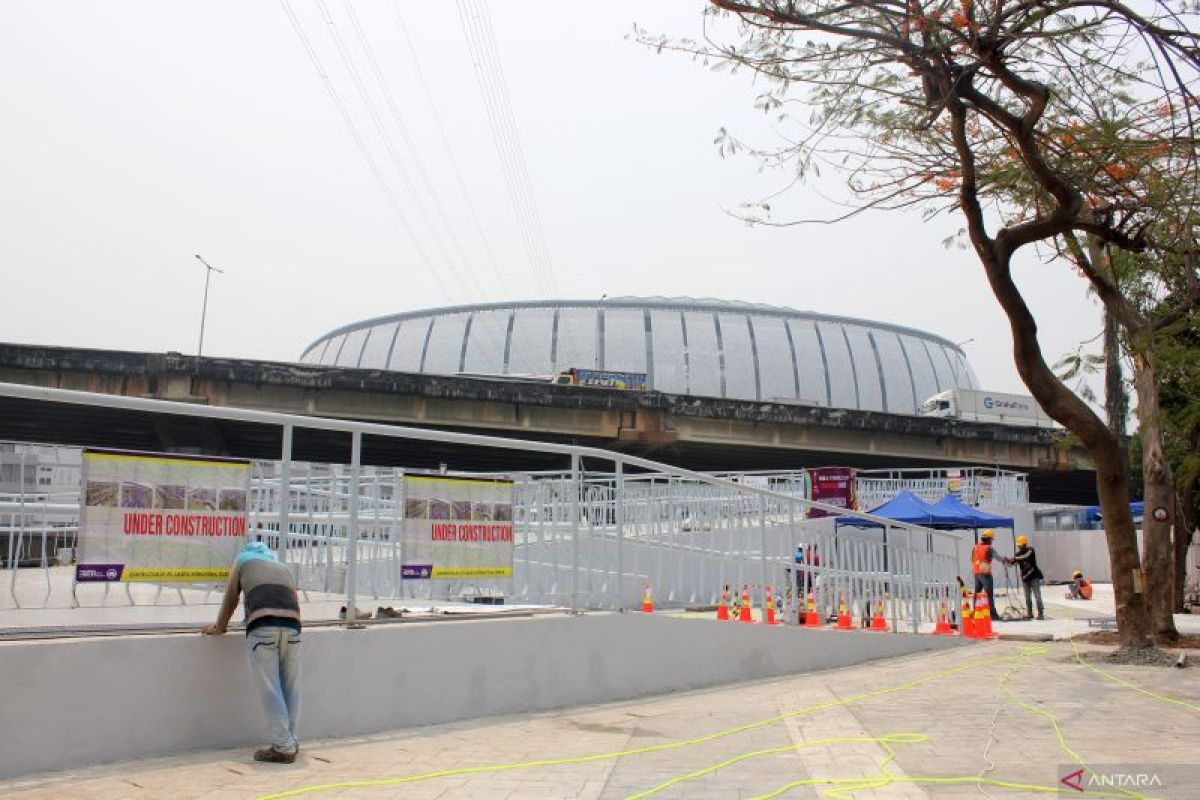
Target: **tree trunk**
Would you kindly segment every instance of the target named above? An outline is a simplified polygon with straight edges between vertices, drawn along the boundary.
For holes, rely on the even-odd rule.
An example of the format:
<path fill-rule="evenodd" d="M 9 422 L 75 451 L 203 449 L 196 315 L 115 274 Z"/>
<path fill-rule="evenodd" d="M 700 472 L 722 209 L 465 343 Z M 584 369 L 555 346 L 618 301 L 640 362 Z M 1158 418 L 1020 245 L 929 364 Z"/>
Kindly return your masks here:
<path fill-rule="evenodd" d="M 1178 640 L 1178 632 L 1174 623 L 1175 596 L 1174 563 L 1171 532 L 1175 503 L 1175 489 L 1171 469 L 1164 452 L 1157 384 L 1156 362 L 1151 342 L 1139 341 L 1136 345 L 1133 357 L 1135 387 L 1138 399 L 1137 410 L 1142 447 L 1144 503 L 1143 543 L 1144 589 L 1149 605 L 1152 629 L 1156 639 L 1166 642 Z M 1162 510 L 1165 519 L 1155 519 L 1155 512 Z"/>
<path fill-rule="evenodd" d="M 1014 341 L 1014 362 L 1025 384 L 1046 413 L 1076 435 L 1088 450 L 1096 465 L 1097 488 L 1104 521 L 1113 585 L 1118 630 L 1123 648 L 1142 649 L 1151 646 L 1152 627 L 1142 586 L 1139 556 L 1129 497 L 1128 463 L 1117 438 L 1097 416 L 1054 375 L 1041 353 L 1035 320 L 1011 277 L 1008 265 L 1010 256 L 995 252 L 1001 248 L 983 238 L 975 242 L 994 294 L 1008 317 Z"/>
<path fill-rule="evenodd" d="M 1177 494 L 1177 513 L 1174 529 L 1174 570 L 1175 612 L 1180 613 L 1185 612 L 1187 580 L 1187 558 L 1198 522 L 1194 514 L 1195 504 L 1194 489 Z"/>

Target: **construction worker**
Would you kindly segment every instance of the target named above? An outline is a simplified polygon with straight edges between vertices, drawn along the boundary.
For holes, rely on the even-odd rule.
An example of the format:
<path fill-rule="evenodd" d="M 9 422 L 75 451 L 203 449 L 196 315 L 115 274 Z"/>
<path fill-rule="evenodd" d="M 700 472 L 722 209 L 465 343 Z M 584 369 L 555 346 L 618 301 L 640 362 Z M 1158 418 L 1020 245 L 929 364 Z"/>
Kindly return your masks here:
<path fill-rule="evenodd" d="M 992 621 L 997 621 L 1001 619 L 997 612 L 994 597 L 994 584 L 991 569 L 991 561 L 1001 559 L 991 545 L 995 534 L 990 528 L 980 534 L 980 542 L 973 547 L 971 557 L 972 572 L 975 579 L 975 593 L 986 592 Z"/>
<path fill-rule="evenodd" d="M 1072 582 L 1069 588 L 1067 599 L 1076 599 L 1091 600 L 1093 593 L 1092 584 L 1085 578 L 1080 570 L 1075 570 L 1073 573 Z"/>
<path fill-rule="evenodd" d="M 1041 588 L 1044 577 L 1037 564 L 1035 549 L 1028 546 L 1028 538 L 1022 534 L 1016 538 L 1017 550 L 1012 558 L 1005 558 L 1005 563 L 1018 565 L 1023 586 L 1028 619 L 1033 617 L 1033 604 L 1032 599 L 1036 598 L 1038 620 L 1044 620 L 1044 609 Z"/>

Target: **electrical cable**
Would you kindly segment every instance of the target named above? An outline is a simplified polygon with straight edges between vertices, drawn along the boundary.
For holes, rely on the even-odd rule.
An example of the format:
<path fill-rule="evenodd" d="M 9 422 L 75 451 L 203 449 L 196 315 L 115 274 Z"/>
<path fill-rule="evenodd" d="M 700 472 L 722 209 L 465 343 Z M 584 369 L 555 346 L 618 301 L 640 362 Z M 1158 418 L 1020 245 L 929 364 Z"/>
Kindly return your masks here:
<path fill-rule="evenodd" d="M 454 278 L 460 285 L 475 281 L 475 295 L 480 296 L 480 288 L 472 273 L 463 273 L 453 259 L 436 228 L 407 168 L 397 152 L 387 128 L 375 104 L 324 0 L 315 0 L 339 57 L 348 74 L 389 159 L 414 205 L 446 267 L 455 273 Z"/>
<path fill-rule="evenodd" d="M 977 660 L 936 672 L 904 683 L 860 693 L 846 698 L 817 704 L 697 737 L 618 751 L 580 756 L 451 769 L 396 778 L 339 782 L 298 788 L 263 796 L 260 800 L 274 800 L 342 789 L 401 785 L 439 778 L 475 774 L 504 772 L 542 767 L 596 762 L 649 753 L 669 751 L 719 740 L 737 734 L 773 725 L 782 721 L 913 689 L 984 666 L 1023 661 L 1048 652 L 1048 647 L 1027 645 L 1014 654 Z M 881 787 L 895 783 L 964 784 L 978 784 L 1048 793 L 1058 792 L 1057 788 L 973 776 L 959 777 L 915 777 L 886 775 L 878 778 L 865 779 L 813 778 L 789 783 L 762 797 L 776 797 L 797 786 L 820 785 L 867 788 L 858 784 L 874 781 Z M 903 742 L 924 740 L 925 734 L 902 732 L 888 735 L 900 739 L 880 737 L 886 741 Z M 1082 796 L 1140 798 L 1136 794 L 1125 792 L 1118 794 L 1086 792 Z M 865 737 L 843 737 L 835 741 L 858 741 Z M 640 796 L 647 797 L 664 787 L 648 790 Z M 1055 730 L 1065 749 L 1065 741 L 1056 725 Z M 745 754 L 741 760 L 754 756 Z"/>
<path fill-rule="evenodd" d="M 1069 745 L 1056 717 L 1047 711 L 1021 699 L 1008 687 L 1008 680 L 1034 658 L 1050 652 L 1045 646 L 1025 646 L 1013 655 L 976 660 L 903 683 L 787 712 L 768 718 L 693 738 L 607 753 L 445 770 L 398 778 L 341 782 L 294 789 L 265 796 L 259 800 L 275 800 L 333 790 L 397 785 L 460 775 L 502 772 L 548 766 L 587 763 L 649 753 L 673 750 L 714 741 L 782 721 L 913 689 L 971 670 L 991 665 L 1015 662 L 1000 680 L 1000 688 L 1012 702 L 1049 723 L 1062 750 L 1084 769 L 1088 767 L 1082 756 Z M 917 743 L 929 740 L 924 733 L 896 732 L 880 737 L 837 737 L 744 753 L 697 771 L 678 776 L 633 796 L 642 800 L 675 785 L 713 773 L 727 766 L 761 756 L 791 752 L 808 747 L 841 743 L 876 743 L 884 749 L 888 756 L 880 763 L 881 776 L 869 778 L 809 778 L 789 782 L 762 796 L 760 800 L 777 797 L 800 786 L 832 786 L 826 797 L 844 797 L 846 792 L 878 788 L 896 784 L 931 785 L 975 785 L 1051 794 L 1067 791 L 1064 787 L 1031 784 L 986 777 L 987 767 L 977 776 L 899 776 L 888 773 L 886 768 L 896 755 L 889 745 Z M 1076 660 L 1080 665 L 1127 689 L 1159 701 L 1200 713 L 1200 706 L 1147 690 L 1084 661 L 1075 641 L 1071 640 Z M 1114 793 L 1072 789 L 1072 796 L 1146 798 L 1141 794 L 1124 790 Z M 998 718 L 999 706 L 992 723 Z"/>
<path fill-rule="evenodd" d="M 490 241 L 487 236 L 461 171 L 460 166 L 442 121 L 441 114 L 423 71 L 417 51 L 404 19 L 397 0 L 392 0 L 391 4 L 397 27 L 404 39 L 412 61 L 413 69 L 426 101 L 432 113 L 436 129 L 452 168 L 459 188 L 485 252 L 498 281 L 498 286 L 505 287 L 505 278 L 501 272 Z"/>
<path fill-rule="evenodd" d="M 343 4 L 360 48 L 363 52 L 400 137 L 410 156 L 418 178 L 424 191 L 428 196 L 435 212 L 445 231 L 464 271 L 483 296 L 482 287 L 474 273 L 467 255 L 442 204 L 436 185 L 431 181 L 422 161 L 419 149 L 409 132 L 390 86 L 358 17 L 351 0 L 343 0 Z"/>
<path fill-rule="evenodd" d="M 494 33 L 485 7 L 472 8 L 468 0 L 456 0 L 460 24 L 470 52 L 478 85 L 509 194 L 510 201 L 526 252 L 536 288 L 544 296 L 553 296 L 558 290 L 546 240 L 529 180 L 526 162 L 517 132 L 503 70 L 494 41 Z"/>
<path fill-rule="evenodd" d="M 289 0 L 279 0 L 293 29 L 333 102 L 344 125 L 384 195 L 390 210 L 397 219 L 422 263 L 433 279 L 436 286 L 448 303 L 453 299 L 451 295 L 400 206 L 391 188 L 357 128 L 344 102 L 332 82 L 302 25 L 290 5 Z"/>

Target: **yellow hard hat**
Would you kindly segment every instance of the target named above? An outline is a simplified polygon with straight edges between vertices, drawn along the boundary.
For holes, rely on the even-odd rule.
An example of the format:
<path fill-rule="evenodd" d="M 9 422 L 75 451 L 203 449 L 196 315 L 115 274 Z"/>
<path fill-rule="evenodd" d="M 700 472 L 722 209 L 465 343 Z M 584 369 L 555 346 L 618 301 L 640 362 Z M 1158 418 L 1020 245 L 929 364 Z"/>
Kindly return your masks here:
<path fill-rule="evenodd" d="M 1016 544 L 1019 546 L 1024 546 L 1028 544 L 1028 539 L 1025 535 L 1021 535 L 1016 538 Z"/>
<path fill-rule="evenodd" d="M 994 531 L 990 529 L 985 529 L 981 534 L 981 539 L 990 539 L 994 538 Z"/>
<path fill-rule="evenodd" d="M 1082 577 L 1082 572 L 1079 570 L 1075 570 L 1073 573 L 1073 577 L 1078 578 Z"/>

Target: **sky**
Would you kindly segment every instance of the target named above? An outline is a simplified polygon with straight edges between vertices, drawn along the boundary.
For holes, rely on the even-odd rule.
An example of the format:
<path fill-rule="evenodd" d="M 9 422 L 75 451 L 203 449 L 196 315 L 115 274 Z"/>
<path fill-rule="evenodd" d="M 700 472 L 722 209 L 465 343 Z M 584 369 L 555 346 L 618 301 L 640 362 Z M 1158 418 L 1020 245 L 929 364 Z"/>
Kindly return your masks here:
<path fill-rule="evenodd" d="M 198 348 L 205 272 L 195 253 L 226 272 L 211 277 L 203 348 L 205 355 L 291 361 L 314 339 L 343 324 L 390 313 L 464 303 L 522 299 L 678 295 L 758 302 L 912 326 L 963 344 L 983 389 L 1026 393 L 1013 366 L 1009 330 L 972 252 L 942 246 L 962 224 L 952 216 L 924 222 L 918 213 L 880 212 L 833 225 L 752 228 L 735 216 L 739 205 L 779 191 L 789 178 L 742 157 L 722 158 L 714 141 L 721 128 L 767 147 L 780 135 L 752 104 L 759 88 L 749 75 L 718 73 L 681 55 L 657 54 L 630 37 L 634 25 L 675 38 L 701 33 L 701 0 L 611 0 L 605 3 L 367 0 L 289 0 L 285 2 L 61 2 L 6 0 L 0 38 L 0 267 L 4 276 L 0 342 L 195 354 Z M 1100 309 L 1071 270 L 1027 256 L 1017 265 L 1017 278 L 1038 318 L 1043 350 L 1052 361 L 1099 333 Z M 797 216 L 836 216 L 839 184 L 827 173 L 820 184 L 789 189 L 785 207 Z"/>

